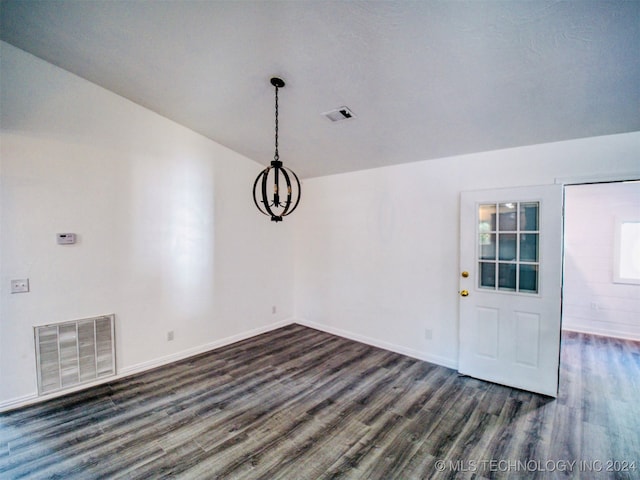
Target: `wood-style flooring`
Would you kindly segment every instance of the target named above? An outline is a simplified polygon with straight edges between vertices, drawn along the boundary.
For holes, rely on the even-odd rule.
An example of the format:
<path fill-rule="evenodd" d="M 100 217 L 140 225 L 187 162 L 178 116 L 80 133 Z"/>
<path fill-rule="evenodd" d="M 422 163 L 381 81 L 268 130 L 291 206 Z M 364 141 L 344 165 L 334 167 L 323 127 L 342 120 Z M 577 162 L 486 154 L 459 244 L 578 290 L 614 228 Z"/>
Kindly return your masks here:
<path fill-rule="evenodd" d="M 456 371 L 297 325 L 291 325 L 187 360 L 33 406 L 0 414 L 0 478 L 125 479 L 187 478 L 274 479 L 565 478 L 640 478 L 640 343 L 574 333 L 563 333 L 560 396 L 554 399 L 457 375 Z"/>

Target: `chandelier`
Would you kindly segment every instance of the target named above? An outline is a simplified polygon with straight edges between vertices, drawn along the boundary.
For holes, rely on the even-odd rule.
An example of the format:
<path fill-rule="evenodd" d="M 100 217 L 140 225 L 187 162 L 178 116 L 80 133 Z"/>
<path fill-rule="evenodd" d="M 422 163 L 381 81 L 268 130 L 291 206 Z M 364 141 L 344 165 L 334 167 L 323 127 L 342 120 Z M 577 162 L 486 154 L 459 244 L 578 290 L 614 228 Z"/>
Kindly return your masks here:
<path fill-rule="evenodd" d="M 283 165 L 279 158 L 278 145 L 278 89 L 284 87 L 285 83 L 282 79 L 275 77 L 270 80 L 275 89 L 275 149 L 274 158 L 270 165 L 259 174 L 254 183 L 253 190 L 253 198 L 258 209 L 265 215 L 270 216 L 272 221 L 279 222 L 286 216 L 292 213 L 296 208 L 300 200 L 301 191 L 299 179 L 293 171 Z"/>

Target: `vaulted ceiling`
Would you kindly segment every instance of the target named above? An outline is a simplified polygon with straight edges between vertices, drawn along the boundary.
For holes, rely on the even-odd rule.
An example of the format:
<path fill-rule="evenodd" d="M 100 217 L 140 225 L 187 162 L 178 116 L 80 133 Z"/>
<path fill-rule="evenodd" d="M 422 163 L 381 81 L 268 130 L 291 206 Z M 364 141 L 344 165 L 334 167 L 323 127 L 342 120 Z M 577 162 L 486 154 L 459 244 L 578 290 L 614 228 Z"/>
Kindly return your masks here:
<path fill-rule="evenodd" d="M 280 92 L 280 158 L 303 178 L 489 150 L 640 130 L 640 1 L 577 0 L 573 1 L 406 1 L 274 1 L 231 1 L 197 0 L 173 1 L 1 0 L 1 39 L 150 109 L 265 165 L 273 158 L 274 91 L 268 79 L 277 74 L 288 83 Z M 348 106 L 357 117 L 333 123 L 320 114 L 342 106 Z"/>

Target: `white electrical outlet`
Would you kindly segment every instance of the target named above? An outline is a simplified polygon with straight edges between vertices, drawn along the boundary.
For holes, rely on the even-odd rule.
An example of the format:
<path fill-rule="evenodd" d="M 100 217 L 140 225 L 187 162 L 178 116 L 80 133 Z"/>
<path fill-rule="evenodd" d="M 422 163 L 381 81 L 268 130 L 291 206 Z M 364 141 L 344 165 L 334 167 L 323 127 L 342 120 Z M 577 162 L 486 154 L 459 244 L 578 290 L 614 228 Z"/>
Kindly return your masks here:
<path fill-rule="evenodd" d="M 173 341 L 174 339 L 174 331 L 168 331 L 167 334 L 167 341 Z"/>
<path fill-rule="evenodd" d="M 11 293 L 25 293 L 29 292 L 29 279 L 17 279 L 15 280 L 11 280 Z"/>
<path fill-rule="evenodd" d="M 425 339 L 428 340 L 432 340 L 433 334 L 433 333 L 432 329 L 427 329 L 429 328 L 425 329 Z"/>
<path fill-rule="evenodd" d="M 276 306 L 272 306 L 272 314 L 276 314 L 277 313 L 277 309 Z"/>

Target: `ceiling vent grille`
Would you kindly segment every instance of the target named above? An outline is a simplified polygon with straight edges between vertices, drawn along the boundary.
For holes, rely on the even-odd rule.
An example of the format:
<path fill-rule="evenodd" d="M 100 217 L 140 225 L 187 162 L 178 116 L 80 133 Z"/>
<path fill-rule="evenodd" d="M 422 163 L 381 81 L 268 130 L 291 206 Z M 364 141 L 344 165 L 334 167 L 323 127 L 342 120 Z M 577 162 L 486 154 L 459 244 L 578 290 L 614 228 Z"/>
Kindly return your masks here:
<path fill-rule="evenodd" d="M 356 118 L 354 117 L 356 116 L 346 105 L 330 111 L 321 114 L 330 120 L 330 121 L 335 122 Z"/>

